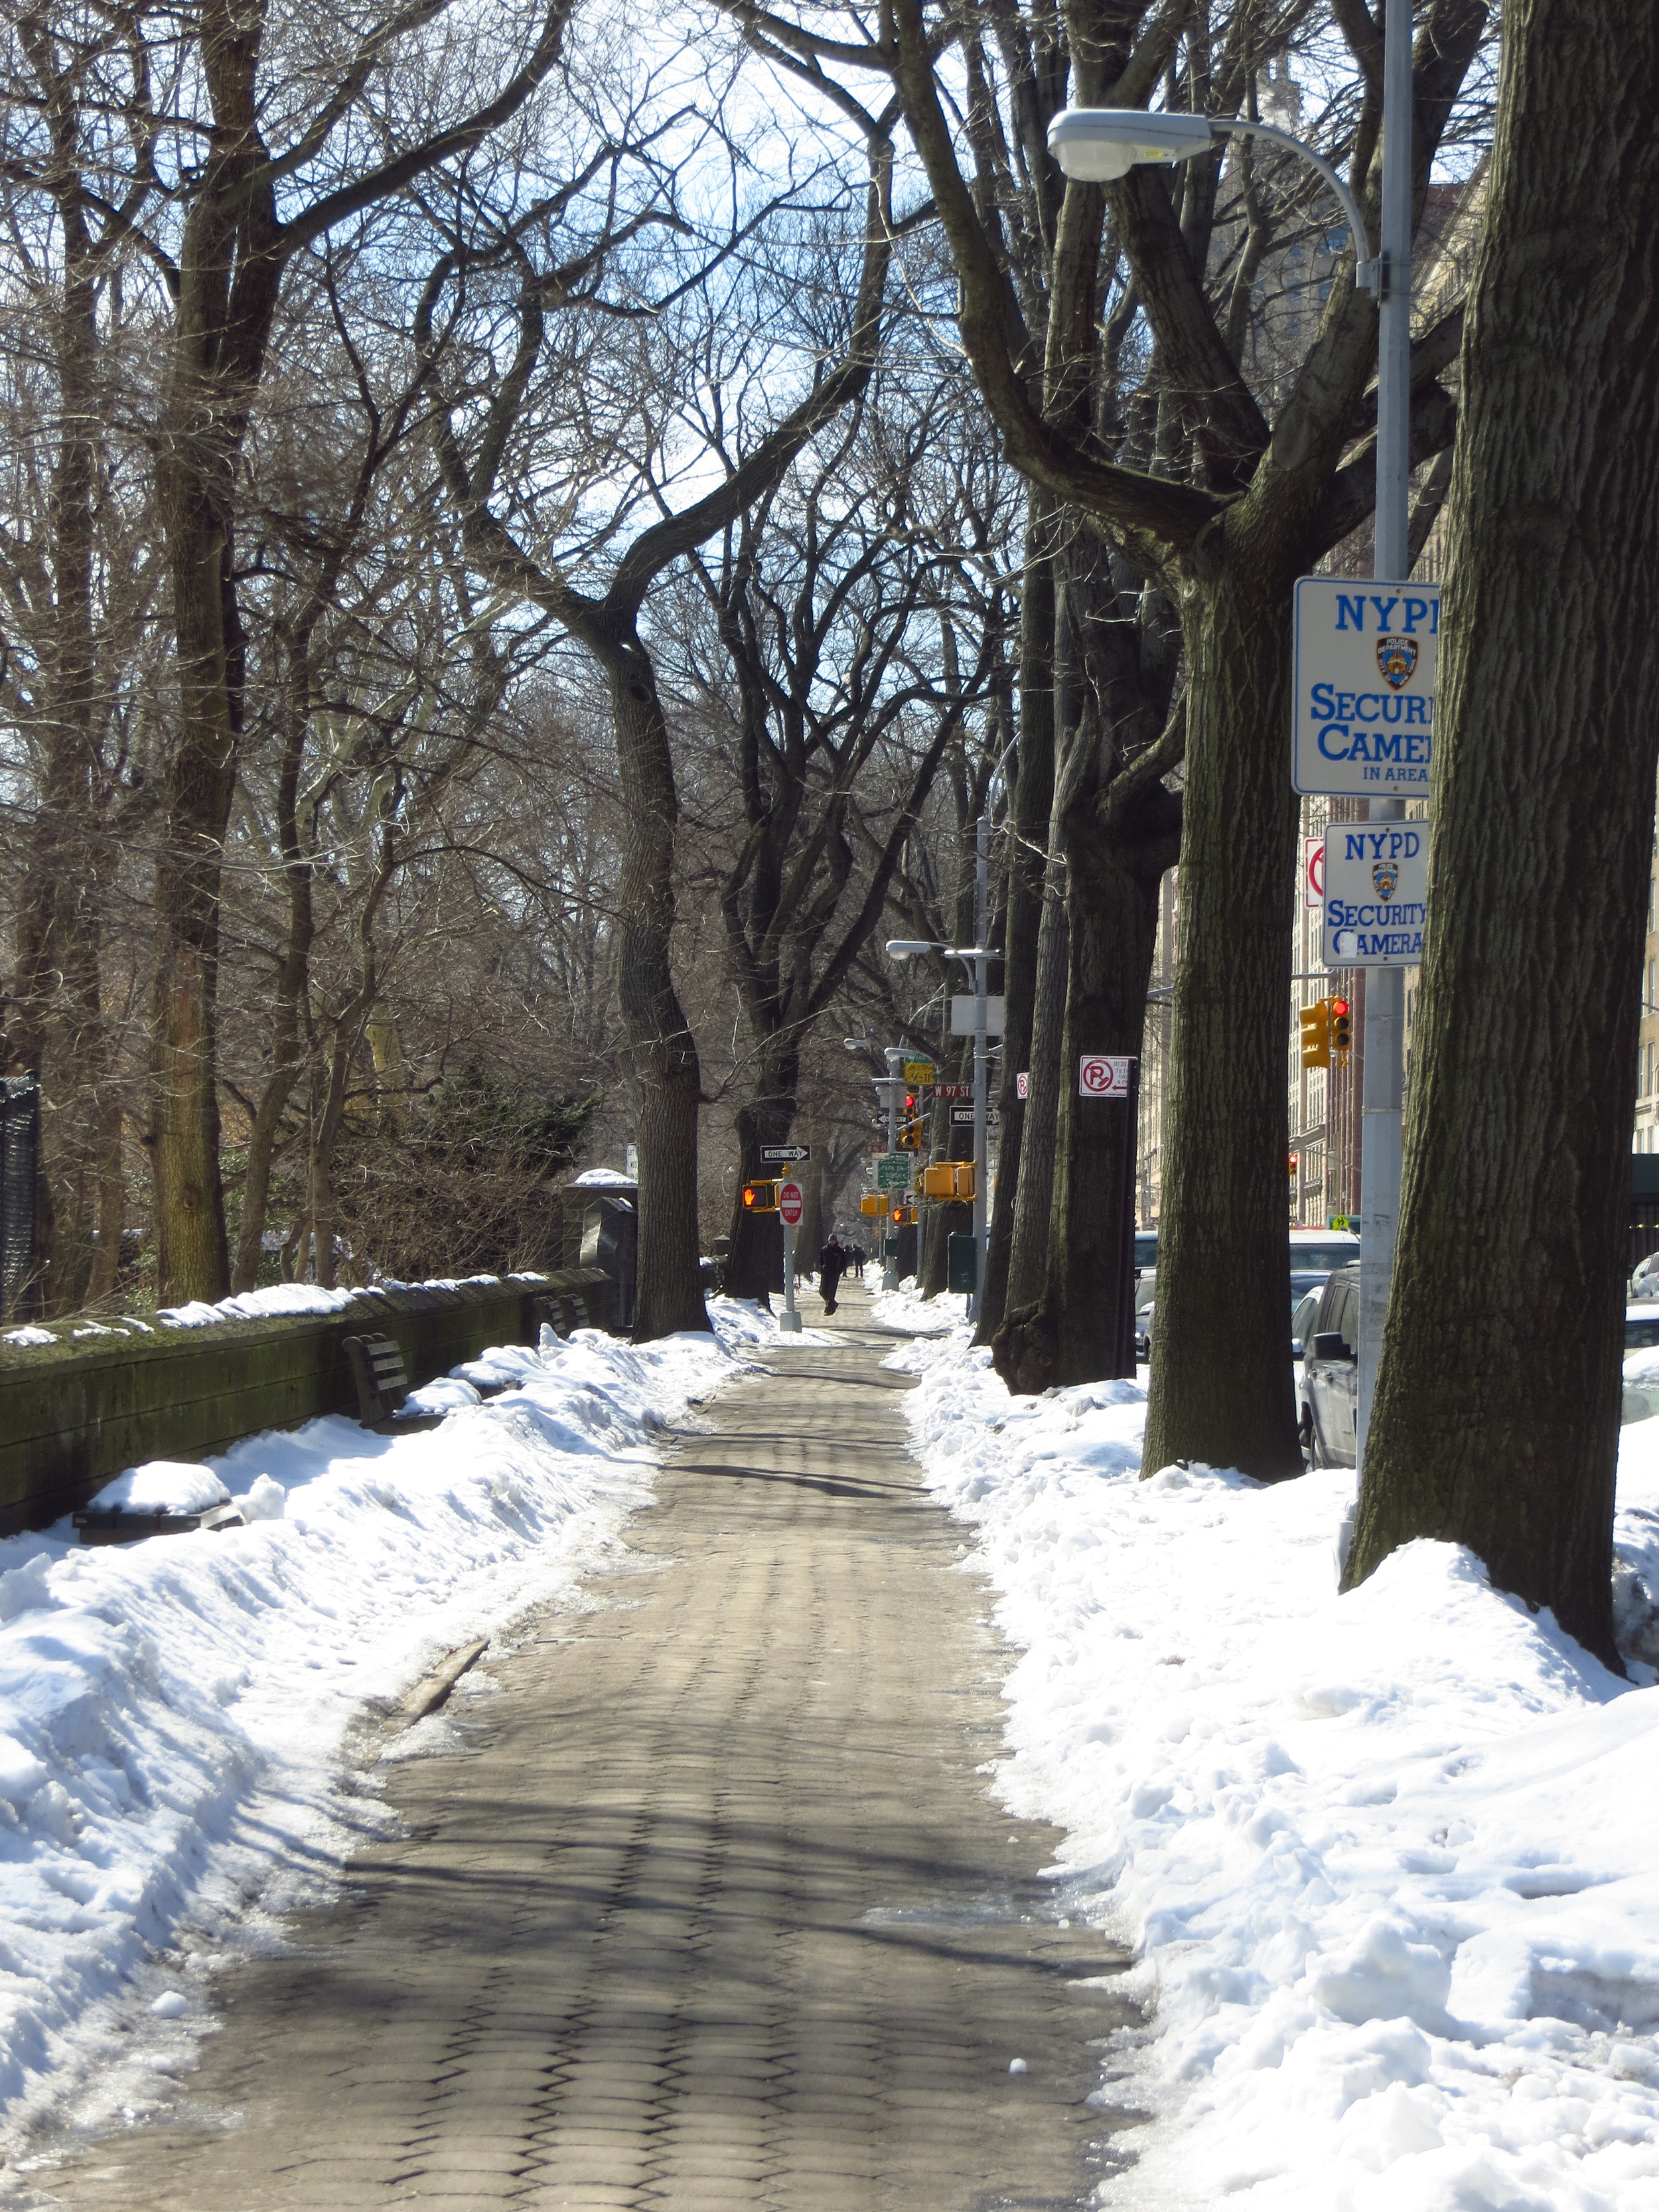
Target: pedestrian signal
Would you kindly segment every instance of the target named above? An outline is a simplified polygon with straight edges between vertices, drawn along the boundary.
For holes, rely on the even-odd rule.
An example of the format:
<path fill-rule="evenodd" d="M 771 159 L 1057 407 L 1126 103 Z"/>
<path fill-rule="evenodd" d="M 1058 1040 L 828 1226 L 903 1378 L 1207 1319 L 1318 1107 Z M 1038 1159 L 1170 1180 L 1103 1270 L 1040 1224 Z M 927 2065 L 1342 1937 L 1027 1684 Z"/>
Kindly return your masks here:
<path fill-rule="evenodd" d="M 1342 1063 L 1346 1061 L 1352 1046 L 1352 1018 L 1349 1001 L 1340 997 L 1329 1000 L 1329 1049 Z"/>
<path fill-rule="evenodd" d="M 924 1195 L 936 1200 L 952 1200 L 956 1195 L 957 1169 L 955 1163 L 946 1162 L 928 1165 L 922 1172 L 922 1190 Z"/>
<path fill-rule="evenodd" d="M 1301 1064 L 1304 1068 L 1327 1068 L 1330 1066 L 1331 1040 L 1330 1019 L 1333 1002 L 1323 999 L 1299 1010 Z"/>
<path fill-rule="evenodd" d="M 745 1183 L 743 1188 L 742 1200 L 744 1212 L 757 1213 L 778 1212 L 778 1186 L 775 1181 L 762 1181 Z"/>
<path fill-rule="evenodd" d="M 879 1193 L 869 1193 L 861 1196 L 860 1202 L 860 1213 L 866 1216 L 879 1217 L 886 1212 L 886 1200 Z"/>

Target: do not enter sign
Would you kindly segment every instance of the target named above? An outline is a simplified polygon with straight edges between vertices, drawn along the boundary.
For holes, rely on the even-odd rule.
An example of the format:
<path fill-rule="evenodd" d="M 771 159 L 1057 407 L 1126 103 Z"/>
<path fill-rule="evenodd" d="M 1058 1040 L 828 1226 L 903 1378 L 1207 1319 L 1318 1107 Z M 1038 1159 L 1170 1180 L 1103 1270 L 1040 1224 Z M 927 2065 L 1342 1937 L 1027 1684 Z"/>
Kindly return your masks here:
<path fill-rule="evenodd" d="M 803 1218 L 804 1200 L 800 1185 L 792 1181 L 786 1181 L 779 1185 L 778 1206 L 781 1220 L 793 1228 Z"/>
<path fill-rule="evenodd" d="M 1126 1099 L 1129 1094 L 1133 1056 L 1085 1054 L 1079 1059 L 1079 1092 L 1083 1097 Z"/>

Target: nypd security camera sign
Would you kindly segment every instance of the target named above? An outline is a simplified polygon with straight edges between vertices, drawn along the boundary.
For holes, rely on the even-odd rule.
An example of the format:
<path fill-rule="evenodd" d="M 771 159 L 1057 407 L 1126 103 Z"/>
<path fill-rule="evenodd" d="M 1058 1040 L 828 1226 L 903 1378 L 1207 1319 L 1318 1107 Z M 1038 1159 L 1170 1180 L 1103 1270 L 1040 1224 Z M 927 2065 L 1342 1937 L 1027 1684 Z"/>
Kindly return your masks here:
<path fill-rule="evenodd" d="M 1322 956 L 1328 968 L 1412 966 L 1421 960 L 1428 872 L 1429 823 L 1419 820 L 1328 824 L 1326 837 Z"/>
<path fill-rule="evenodd" d="M 1379 583 L 1336 577 L 1303 577 L 1296 586 L 1293 655 L 1293 787 L 1298 793 L 1358 797 L 1427 798 L 1432 744 L 1440 605 L 1438 585 Z"/>

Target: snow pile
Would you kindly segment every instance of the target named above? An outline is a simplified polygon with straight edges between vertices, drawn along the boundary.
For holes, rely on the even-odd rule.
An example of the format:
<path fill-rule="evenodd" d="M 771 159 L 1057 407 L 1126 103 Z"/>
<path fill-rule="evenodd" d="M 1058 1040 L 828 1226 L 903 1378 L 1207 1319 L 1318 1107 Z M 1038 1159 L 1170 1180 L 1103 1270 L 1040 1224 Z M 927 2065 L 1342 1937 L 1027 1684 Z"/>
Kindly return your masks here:
<path fill-rule="evenodd" d="M 963 1312 L 957 1297 L 944 1295 L 926 1301 L 917 1294 L 917 1278 L 908 1277 L 893 1291 L 877 1291 L 872 1300 L 870 1320 L 877 1325 L 913 1335 L 938 1334 L 963 1326 Z"/>
<path fill-rule="evenodd" d="M 199 1514 L 227 1502 L 229 1494 L 222 1480 L 204 1464 L 156 1461 L 125 1471 L 102 1487 L 89 1502 L 89 1510 L 138 1513 L 166 1513 L 180 1516 Z"/>
<path fill-rule="evenodd" d="M 471 1364 L 514 1382 L 507 1395 L 464 1407 L 428 1432 L 383 1437 L 337 1416 L 247 1440 L 211 1466 L 185 1469 L 198 1487 L 228 1486 L 248 1525 L 91 1550 L 75 1547 L 70 1525 L 0 1542 L 0 2092 L 14 2154 L 33 2116 L 81 2088 L 97 2111 L 142 2110 L 202 2019 L 202 1972 L 257 1896 L 276 1910 L 328 1876 L 356 1836 L 384 1820 L 348 1737 L 465 1640 L 495 1631 L 529 1605 L 571 1593 L 579 1575 L 604 1560 L 651 1479 L 653 1436 L 747 1361 L 740 1349 L 769 1332 L 716 1308 L 717 1335 L 684 1335 L 636 1350 L 590 1330 L 535 1352 L 507 1348 Z M 135 1502 L 178 1495 L 180 1471 L 152 1466 L 122 1477 Z M 155 2045 L 167 2019 L 177 2051 Z"/>
<path fill-rule="evenodd" d="M 916 1449 L 942 1501 L 980 1527 L 980 1561 L 1000 1589 L 999 1621 L 1024 1653 L 1009 1680 L 1011 1758 L 1000 1783 L 1013 1809 L 1063 1824 L 1068 1904 L 1133 1945 L 1149 2025 L 1109 2058 L 1100 2100 L 1148 2103 L 1158 2116 L 1102 2197 L 1109 2204 L 1296 2208 L 1296 2212 L 1636 2212 L 1659 2201 L 1659 1689 L 1615 1679 L 1542 1616 L 1492 1589 L 1472 1554 L 1427 1541 L 1407 1547 L 1357 1592 L 1337 1595 L 1337 1560 L 1354 1478 L 1342 1470 L 1266 1488 L 1231 1473 L 1172 1468 L 1139 1480 L 1145 1386 L 1121 1381 L 1012 1401 L 959 1330 L 943 1344 L 910 1344 L 887 1363 L 922 1375 L 908 1402 Z M 1659 1570 L 1659 1424 L 1625 1431 L 1618 1544 L 1627 1583 Z"/>

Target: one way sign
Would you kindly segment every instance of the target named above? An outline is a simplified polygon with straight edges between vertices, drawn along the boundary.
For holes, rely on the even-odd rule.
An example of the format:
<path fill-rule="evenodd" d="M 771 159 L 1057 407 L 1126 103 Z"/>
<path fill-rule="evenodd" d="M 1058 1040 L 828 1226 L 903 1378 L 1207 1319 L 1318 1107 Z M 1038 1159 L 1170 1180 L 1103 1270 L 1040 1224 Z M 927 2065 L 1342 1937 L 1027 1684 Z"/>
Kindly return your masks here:
<path fill-rule="evenodd" d="M 810 1162 L 811 1152 L 810 1145 L 799 1145 L 788 1146 L 762 1146 L 759 1149 L 759 1158 L 763 1164 L 796 1164 Z"/>

